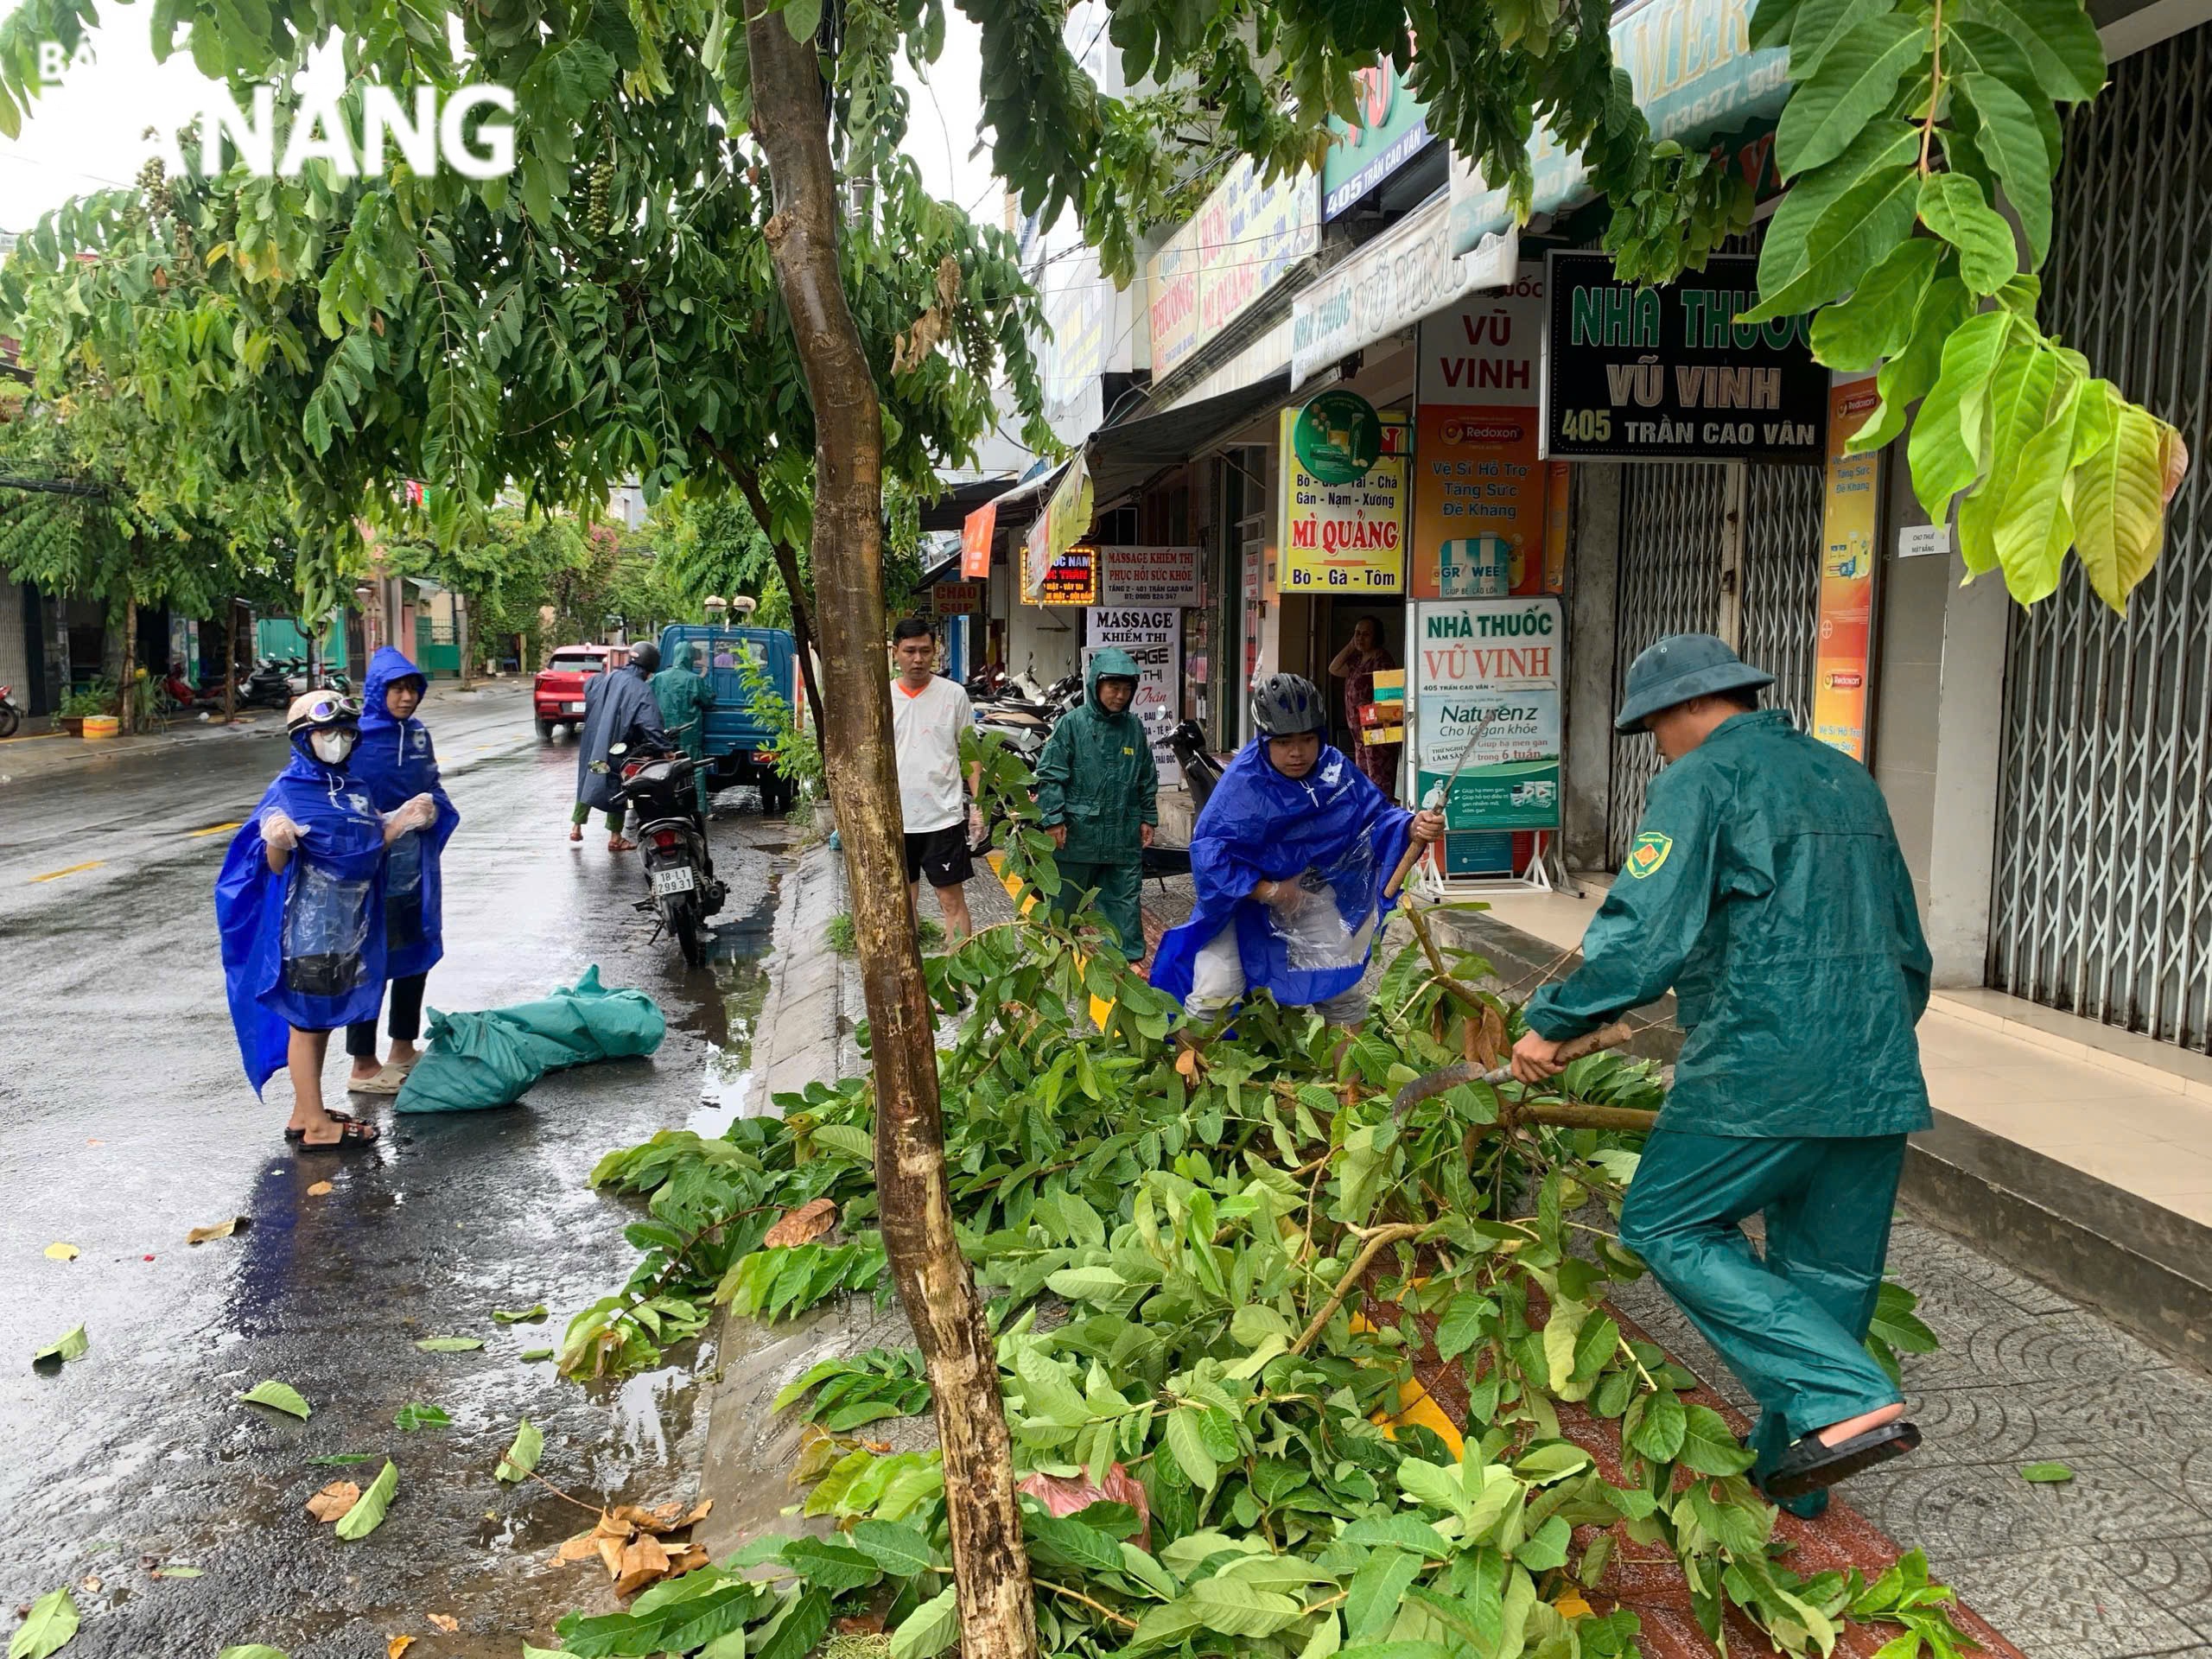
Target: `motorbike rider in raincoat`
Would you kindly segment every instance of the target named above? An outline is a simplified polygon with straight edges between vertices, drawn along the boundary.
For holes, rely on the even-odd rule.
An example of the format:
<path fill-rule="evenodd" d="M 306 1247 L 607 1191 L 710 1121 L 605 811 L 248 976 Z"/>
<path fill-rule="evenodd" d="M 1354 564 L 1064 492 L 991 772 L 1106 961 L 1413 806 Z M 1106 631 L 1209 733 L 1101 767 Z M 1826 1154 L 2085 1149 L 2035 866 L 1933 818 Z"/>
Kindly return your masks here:
<path fill-rule="evenodd" d="M 585 720 L 579 734 L 577 802 L 572 816 L 570 842 L 581 842 L 582 823 L 594 807 L 606 812 L 609 852 L 635 851 L 637 844 L 623 836 L 624 810 L 615 798 L 621 768 L 609 760 L 612 746 L 622 742 L 632 751 L 665 751 L 668 741 L 650 683 L 660 665 L 660 653 L 656 644 L 644 641 L 632 647 L 626 666 L 593 677 L 587 684 Z"/>
<path fill-rule="evenodd" d="M 1827 1486 L 1918 1446 L 1897 1386 L 1863 1347 L 1879 1292 L 1906 1137 L 1932 1122 L 1913 1029 L 1928 1002 L 1931 962 L 1885 798 L 1863 765 L 1796 730 L 1783 710 L 1757 710 L 1757 690 L 1772 682 L 1715 637 L 1694 633 L 1662 639 L 1630 665 L 1617 731 L 1651 730 L 1665 759 L 1623 869 L 1584 937 L 1582 966 L 1529 1001 L 1513 1068 L 1529 1084 L 1555 1075 L 1558 1046 L 1674 989 L 1685 1040 L 1669 1094 L 1627 1193 L 1619 1231 L 1761 1406 L 1751 1475 L 1767 1494 L 1802 1514 L 1818 1513 Z M 1764 1215 L 1764 1259 L 1755 1256 L 1738 1224 L 1754 1212 Z"/>
<path fill-rule="evenodd" d="M 257 1095 L 276 1070 L 289 1065 L 296 1098 L 285 1138 L 308 1147 L 347 1148 L 373 1145 L 378 1132 L 372 1124 L 322 1108 L 321 1075 L 331 1030 L 374 1017 L 382 998 L 386 964 L 384 905 L 385 848 L 396 837 L 434 823 L 437 807 L 430 795 L 416 795 L 389 816 L 378 811 L 368 791 L 346 769 L 359 737 L 358 702 L 334 691 L 310 691 L 293 700 L 286 721 L 293 757 L 232 841 L 214 890 L 227 996 L 245 1071 Z"/>
<path fill-rule="evenodd" d="M 1135 659 L 1124 650 L 1108 646 L 1095 652 L 1086 670 L 1086 697 L 1055 725 L 1035 767 L 1041 823 L 1053 835 L 1061 889 L 1053 902 L 1065 912 L 1094 889 L 1099 915 L 1114 931 L 1128 960 L 1140 961 L 1146 951 L 1140 904 L 1143 849 L 1150 845 L 1156 825 L 1158 775 L 1148 733 L 1131 707 L 1140 673 Z"/>
<path fill-rule="evenodd" d="M 1208 1019 L 1252 989 L 1266 989 L 1280 1005 L 1315 1007 L 1331 1025 L 1357 1027 L 1368 1007 L 1362 983 L 1376 937 L 1395 901 L 1382 893 L 1409 841 L 1431 843 L 1444 833 L 1441 814 L 1401 810 L 1325 738 L 1327 709 L 1319 689 L 1300 677 L 1279 673 L 1258 683 L 1250 698 L 1255 736 L 1230 762 L 1196 821 L 1191 850 L 1196 901 L 1189 920 L 1161 938 L 1150 982 L 1175 996 L 1195 1019 Z"/>
<path fill-rule="evenodd" d="M 698 669 L 698 652 L 686 646 L 669 665 L 652 677 L 650 684 L 664 728 L 670 739 L 697 764 L 694 774 L 698 811 L 702 822 L 710 816 L 710 798 L 704 747 L 704 718 L 716 703 L 709 683 Z"/>
<path fill-rule="evenodd" d="M 353 1092 L 396 1096 L 416 1060 L 427 973 L 442 957 L 442 854 L 460 818 L 442 786 L 430 734 L 416 712 L 427 690 L 427 677 L 403 652 L 386 645 L 374 653 L 365 678 L 359 743 L 349 761 L 348 777 L 366 789 L 378 811 L 392 811 L 417 795 L 429 795 L 435 804 L 435 822 L 394 839 L 387 851 L 384 909 L 390 1001 L 387 1026 L 393 1044 L 388 1064 L 377 1063 L 375 1016 L 347 1027 L 346 1051 L 353 1062 L 347 1089 Z"/>

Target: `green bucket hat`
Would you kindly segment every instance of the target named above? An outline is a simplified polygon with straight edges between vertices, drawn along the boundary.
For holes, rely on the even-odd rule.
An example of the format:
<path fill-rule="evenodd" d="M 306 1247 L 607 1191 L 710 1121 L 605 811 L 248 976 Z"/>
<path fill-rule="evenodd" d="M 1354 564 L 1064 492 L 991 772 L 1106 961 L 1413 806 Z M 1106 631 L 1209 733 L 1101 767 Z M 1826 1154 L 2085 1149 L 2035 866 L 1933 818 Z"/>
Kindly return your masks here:
<path fill-rule="evenodd" d="M 1744 663 L 1732 648 L 1717 637 L 1705 632 L 1669 635 L 1642 652 L 1632 662 L 1625 679 L 1624 699 L 1614 721 L 1616 732 L 1625 734 L 1641 730 L 1650 715 L 1699 696 L 1735 690 L 1763 687 L 1773 683 L 1774 676 Z"/>

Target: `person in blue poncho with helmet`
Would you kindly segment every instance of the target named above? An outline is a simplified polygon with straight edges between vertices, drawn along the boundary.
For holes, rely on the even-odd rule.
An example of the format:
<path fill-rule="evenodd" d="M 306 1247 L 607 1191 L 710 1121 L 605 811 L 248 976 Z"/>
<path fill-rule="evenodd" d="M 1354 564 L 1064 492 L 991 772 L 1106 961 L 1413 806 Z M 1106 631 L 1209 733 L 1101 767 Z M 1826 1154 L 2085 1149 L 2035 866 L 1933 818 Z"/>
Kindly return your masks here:
<path fill-rule="evenodd" d="M 346 1085 L 351 1092 L 396 1096 L 416 1058 L 427 975 L 442 957 L 442 854 L 460 818 L 442 786 L 430 733 L 416 713 L 427 690 L 427 677 L 403 652 L 386 645 L 374 654 L 364 683 L 359 744 L 349 760 L 348 776 L 365 788 L 379 812 L 394 811 L 418 795 L 429 795 L 436 807 L 435 822 L 393 839 L 387 852 L 384 908 L 391 1050 L 386 1063 L 378 1061 L 375 1014 L 347 1027 L 346 1046 L 352 1065 Z"/>
<path fill-rule="evenodd" d="M 1394 901 L 1382 892 L 1409 842 L 1432 843 L 1444 833 L 1441 814 L 1399 809 L 1340 752 L 1325 742 L 1326 708 L 1319 689 L 1299 675 L 1276 674 L 1256 684 L 1250 697 L 1255 737 L 1232 760 L 1198 818 L 1190 845 L 1196 900 L 1190 919 L 1162 938 L 1150 979 L 1199 1020 L 1210 1019 L 1251 990 L 1266 989 L 1281 1005 L 1315 1007 L 1332 1025 L 1356 1027 L 1367 1012 L 1362 982 L 1376 938 Z"/>
<path fill-rule="evenodd" d="M 248 1078 L 258 1094 L 276 1071 L 289 1066 L 296 1098 L 285 1138 L 308 1147 L 352 1149 L 372 1145 L 379 1136 L 374 1125 L 323 1108 L 320 1077 L 331 1031 L 375 1015 L 381 1001 L 386 966 L 384 906 L 385 847 L 398 836 L 435 823 L 436 802 L 419 794 L 389 815 L 379 812 L 366 789 L 346 769 L 359 739 L 359 703 L 327 690 L 306 692 L 291 703 L 286 725 L 293 756 L 228 848 L 214 893 L 230 1010 Z"/>

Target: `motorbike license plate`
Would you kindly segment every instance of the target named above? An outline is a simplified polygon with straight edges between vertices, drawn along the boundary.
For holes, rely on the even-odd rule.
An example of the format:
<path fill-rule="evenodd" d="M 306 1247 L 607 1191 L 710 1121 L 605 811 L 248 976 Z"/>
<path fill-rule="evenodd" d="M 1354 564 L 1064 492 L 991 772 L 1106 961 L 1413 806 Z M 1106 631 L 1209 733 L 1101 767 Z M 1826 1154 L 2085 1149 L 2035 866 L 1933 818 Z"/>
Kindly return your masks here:
<path fill-rule="evenodd" d="M 564 713 L 579 714 L 584 712 L 584 704 L 581 702 L 569 702 L 563 705 Z"/>
<path fill-rule="evenodd" d="M 687 865 L 652 872 L 652 888 L 656 896 L 695 891 L 696 887 L 696 873 Z"/>

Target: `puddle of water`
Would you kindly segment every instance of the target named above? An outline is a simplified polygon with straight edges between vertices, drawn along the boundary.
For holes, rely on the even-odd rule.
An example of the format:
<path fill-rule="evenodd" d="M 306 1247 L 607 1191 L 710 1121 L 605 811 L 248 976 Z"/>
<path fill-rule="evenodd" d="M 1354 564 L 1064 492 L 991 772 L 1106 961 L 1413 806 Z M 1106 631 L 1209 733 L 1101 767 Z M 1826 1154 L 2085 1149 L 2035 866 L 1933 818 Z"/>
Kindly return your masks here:
<path fill-rule="evenodd" d="M 709 957 L 721 989 L 728 1038 L 727 1044 L 711 1044 L 701 1084 L 701 1103 L 686 1119 L 684 1127 L 709 1138 L 721 1136 L 735 1119 L 760 1108 L 753 1103 L 752 1046 L 768 988 L 767 976 L 761 963 L 772 944 L 778 881 L 772 880 L 762 899 L 749 913 L 718 927 Z"/>

